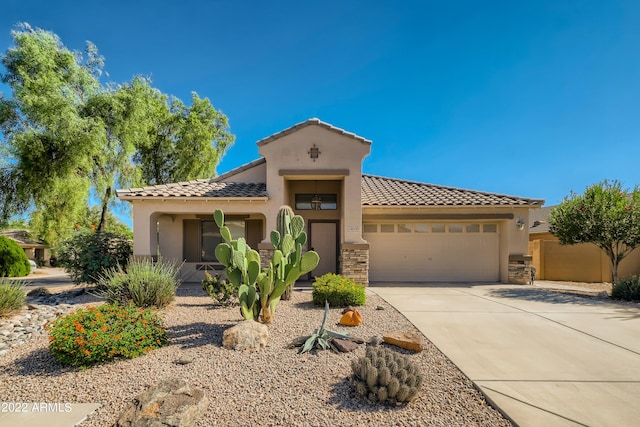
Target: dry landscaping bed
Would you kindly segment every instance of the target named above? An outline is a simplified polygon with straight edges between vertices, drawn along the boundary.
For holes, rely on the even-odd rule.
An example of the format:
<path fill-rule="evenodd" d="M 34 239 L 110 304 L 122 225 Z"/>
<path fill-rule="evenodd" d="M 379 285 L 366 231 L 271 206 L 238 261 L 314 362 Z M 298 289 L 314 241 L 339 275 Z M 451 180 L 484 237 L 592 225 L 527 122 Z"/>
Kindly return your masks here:
<path fill-rule="evenodd" d="M 61 366 L 49 353 L 47 335 L 42 335 L 0 357 L 0 401 L 23 402 L 45 402 L 100 403 L 101 407 L 83 423 L 82 427 L 111 426 L 132 398 L 164 378 L 181 378 L 193 387 L 204 390 L 210 402 L 205 415 L 197 422 L 197 426 L 296 425 L 321 426 L 331 425 L 350 426 L 377 425 L 415 426 L 511 426 L 510 422 L 486 403 L 482 395 L 473 385 L 439 350 L 423 337 L 425 350 L 409 356 L 426 377 L 419 396 L 406 407 L 391 408 L 372 405 L 355 396 L 348 383 L 352 359 L 364 355 L 365 346 L 361 345 L 354 353 L 340 354 L 324 351 L 300 355 L 286 346 L 293 338 L 309 334 L 321 324 L 324 310 L 311 304 L 311 291 L 295 291 L 291 301 L 284 301 L 278 306 L 275 323 L 269 326 L 270 340 L 268 347 L 254 353 L 232 351 L 222 348 L 222 332 L 242 320 L 237 307 L 215 307 L 199 288 L 179 289 L 176 301 L 163 312 L 169 335 L 169 345 L 133 360 L 121 360 L 81 370 Z M 332 309 L 328 324 L 332 330 L 350 333 L 365 339 L 395 330 L 419 332 L 399 313 L 376 295 L 368 294 L 366 306 L 360 308 L 364 321 L 359 327 L 351 328 L 337 325 L 342 309 Z M 194 358 L 193 362 L 185 365 L 176 363 L 181 357 Z M 385 310 L 375 310 L 378 305 L 384 306 Z"/>

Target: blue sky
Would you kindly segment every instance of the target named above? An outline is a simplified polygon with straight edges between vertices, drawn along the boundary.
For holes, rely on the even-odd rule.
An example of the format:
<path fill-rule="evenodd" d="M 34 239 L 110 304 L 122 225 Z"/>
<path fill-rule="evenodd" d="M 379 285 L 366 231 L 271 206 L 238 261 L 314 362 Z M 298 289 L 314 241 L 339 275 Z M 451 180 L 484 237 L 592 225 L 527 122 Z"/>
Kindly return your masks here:
<path fill-rule="evenodd" d="M 545 199 L 549 205 L 558 203 L 571 191 L 582 192 L 586 186 L 607 179 L 618 179 L 629 187 L 640 183 L 640 2 L 634 1 L 428 1 L 203 1 L 69 1 L 3 0 L 0 9 L 0 47 L 3 53 L 12 43 L 9 33 L 19 21 L 52 31 L 72 50 L 82 50 L 87 39 L 97 45 L 112 81 L 125 83 L 135 75 L 151 76 L 154 86 L 187 102 L 193 90 L 228 116 L 236 140 L 217 169 L 219 174 L 258 157 L 256 141 L 313 116 L 372 140 L 372 152 L 363 165 L 366 173 L 444 185 Z"/>

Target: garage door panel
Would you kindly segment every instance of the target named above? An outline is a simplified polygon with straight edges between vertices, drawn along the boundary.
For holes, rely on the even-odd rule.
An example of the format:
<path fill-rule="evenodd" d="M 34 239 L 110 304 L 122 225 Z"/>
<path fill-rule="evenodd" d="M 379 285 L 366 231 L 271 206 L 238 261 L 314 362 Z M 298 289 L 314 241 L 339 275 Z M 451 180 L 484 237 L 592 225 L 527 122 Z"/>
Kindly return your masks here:
<path fill-rule="evenodd" d="M 370 244 L 370 270 L 369 277 L 371 281 L 415 281 L 428 282 L 457 281 L 499 281 L 499 237 L 497 233 L 365 233 L 364 237 Z"/>

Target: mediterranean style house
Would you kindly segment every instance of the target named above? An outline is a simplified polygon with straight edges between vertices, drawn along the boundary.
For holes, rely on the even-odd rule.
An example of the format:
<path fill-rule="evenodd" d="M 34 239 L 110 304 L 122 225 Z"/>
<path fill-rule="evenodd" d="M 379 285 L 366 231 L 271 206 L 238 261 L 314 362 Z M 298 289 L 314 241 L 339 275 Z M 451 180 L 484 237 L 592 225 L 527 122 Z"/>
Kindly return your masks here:
<path fill-rule="evenodd" d="M 364 284 L 375 282 L 500 282 L 525 283 L 529 281 L 528 229 L 530 209 L 540 207 L 545 201 L 540 200 L 475 191 L 363 174 L 362 165 L 364 158 L 370 153 L 371 141 L 314 118 L 300 123 L 257 142 L 260 158 L 214 178 L 163 185 L 117 190 L 118 197 L 131 203 L 133 215 L 134 256 L 183 260 L 182 274 L 185 281 L 198 281 L 204 277 L 203 269 L 220 269 L 213 251 L 221 238 L 212 216 L 215 209 L 222 209 L 234 237 L 244 236 L 252 247 L 258 249 L 264 260 L 271 254 L 270 231 L 276 228 L 276 214 L 281 205 L 289 205 L 306 220 L 308 237 L 307 248 L 319 252 L 320 263 L 310 276 L 315 277 L 328 272 L 340 273 Z"/>

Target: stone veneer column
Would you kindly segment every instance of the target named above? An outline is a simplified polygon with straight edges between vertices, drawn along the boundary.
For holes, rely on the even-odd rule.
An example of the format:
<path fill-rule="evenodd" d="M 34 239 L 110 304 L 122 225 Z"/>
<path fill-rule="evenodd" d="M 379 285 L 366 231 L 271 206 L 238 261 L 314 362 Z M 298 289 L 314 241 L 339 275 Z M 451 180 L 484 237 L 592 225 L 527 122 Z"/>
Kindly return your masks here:
<path fill-rule="evenodd" d="M 531 262 L 533 257 L 530 255 L 509 255 L 508 274 L 508 282 L 516 284 L 525 284 L 523 285 L 531 284 Z"/>
<path fill-rule="evenodd" d="M 272 258 L 275 248 L 271 243 L 258 243 L 258 251 L 260 256 L 261 264 L 261 268 L 266 268 L 269 264 Z"/>
<path fill-rule="evenodd" d="M 368 273 L 369 269 L 369 243 L 361 244 L 346 243 L 341 245 L 340 269 L 343 276 L 350 278 L 356 282 L 368 287 L 369 281 Z"/>

